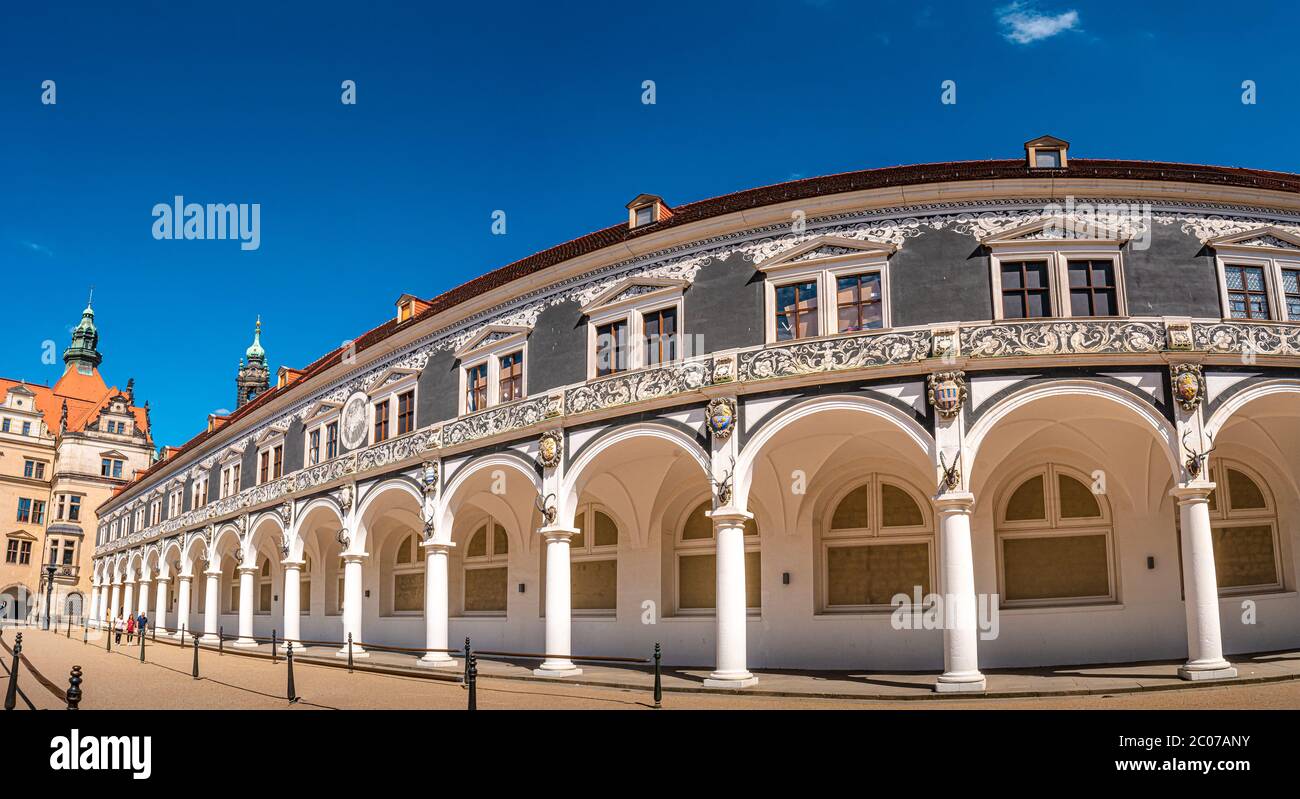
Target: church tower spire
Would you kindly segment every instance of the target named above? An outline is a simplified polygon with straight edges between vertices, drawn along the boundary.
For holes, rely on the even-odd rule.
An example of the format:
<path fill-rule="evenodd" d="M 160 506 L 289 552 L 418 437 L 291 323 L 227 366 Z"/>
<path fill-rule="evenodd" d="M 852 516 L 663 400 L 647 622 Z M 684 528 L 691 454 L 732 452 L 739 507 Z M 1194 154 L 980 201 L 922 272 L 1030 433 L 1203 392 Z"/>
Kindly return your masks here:
<path fill-rule="evenodd" d="M 62 355 L 66 365 L 65 372 L 75 367 L 81 374 L 90 374 L 102 362 L 102 355 L 97 351 L 98 333 L 94 324 L 93 293 L 92 289 L 87 305 L 83 312 L 81 321 L 73 331 L 71 344 Z"/>
<path fill-rule="evenodd" d="M 245 353 L 246 361 L 241 359 L 236 381 L 237 388 L 236 410 L 263 392 L 269 389 L 269 370 L 266 359 L 266 354 L 260 342 L 261 324 L 259 314 L 255 327 L 254 340 Z"/>

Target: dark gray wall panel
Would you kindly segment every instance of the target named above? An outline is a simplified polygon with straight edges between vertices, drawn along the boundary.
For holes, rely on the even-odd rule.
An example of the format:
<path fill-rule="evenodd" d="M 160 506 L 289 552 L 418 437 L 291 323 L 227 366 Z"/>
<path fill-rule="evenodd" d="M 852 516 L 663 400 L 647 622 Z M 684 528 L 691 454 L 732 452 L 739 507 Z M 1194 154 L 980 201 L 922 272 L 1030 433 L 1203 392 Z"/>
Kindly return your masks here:
<path fill-rule="evenodd" d="M 286 432 L 285 439 L 284 474 L 287 475 L 302 469 L 304 465 L 304 424 L 295 417 Z"/>
<path fill-rule="evenodd" d="M 587 340 L 586 321 L 576 300 L 570 300 L 542 310 L 528 340 L 528 393 L 535 396 L 558 386 L 580 382 L 586 379 L 586 348 Z"/>
<path fill-rule="evenodd" d="M 1178 224 L 1163 225 L 1152 222 L 1149 247 L 1137 250 L 1132 242 L 1123 249 L 1128 307 L 1131 316 L 1160 316 L 1167 315 L 1220 318 L 1221 314 L 1217 275 L 1212 251 L 1205 248 L 1195 236 L 1183 232 Z"/>
<path fill-rule="evenodd" d="M 257 472 L 258 448 L 253 442 L 249 442 L 242 455 L 241 463 L 240 486 L 241 490 L 252 487 L 257 484 Z"/>
<path fill-rule="evenodd" d="M 763 344 L 763 334 L 763 276 L 755 270 L 753 263 L 734 253 L 725 261 L 716 259 L 700 268 L 692 285 L 684 293 L 683 330 L 691 339 L 685 354 L 692 355 Z"/>
<path fill-rule="evenodd" d="M 906 239 L 901 249 L 890 258 L 889 273 L 893 324 L 900 327 L 960 320 L 973 321 L 990 319 L 993 314 L 988 256 L 974 238 L 949 229 L 935 230 L 925 229 L 919 236 Z"/>
<path fill-rule="evenodd" d="M 440 351 L 432 355 L 418 378 L 416 420 L 417 429 L 456 417 L 458 409 L 458 379 L 456 362 L 452 353 L 448 351 Z"/>

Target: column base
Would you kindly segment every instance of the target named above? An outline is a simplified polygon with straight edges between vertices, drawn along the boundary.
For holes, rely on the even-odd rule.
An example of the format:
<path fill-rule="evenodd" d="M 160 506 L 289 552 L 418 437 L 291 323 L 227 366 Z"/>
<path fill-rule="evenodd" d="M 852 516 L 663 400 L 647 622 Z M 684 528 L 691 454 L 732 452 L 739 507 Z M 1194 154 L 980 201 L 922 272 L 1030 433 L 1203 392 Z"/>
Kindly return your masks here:
<path fill-rule="evenodd" d="M 370 653 L 362 649 L 354 644 L 352 650 L 352 657 L 355 659 L 366 658 L 370 656 Z M 347 658 L 349 653 L 347 646 L 346 645 L 336 653 L 336 657 Z"/>
<path fill-rule="evenodd" d="M 578 668 L 570 661 L 557 661 L 546 661 L 538 668 L 533 670 L 534 676 L 549 678 L 560 678 L 582 675 L 582 669 Z"/>
<path fill-rule="evenodd" d="M 217 644 L 220 640 L 218 634 L 205 634 L 199 637 L 200 643 Z"/>
<path fill-rule="evenodd" d="M 703 681 L 703 687 L 721 689 L 739 689 L 749 687 L 758 683 L 758 678 L 748 671 L 742 672 L 715 672 Z"/>
<path fill-rule="evenodd" d="M 950 675 L 940 675 L 937 679 L 933 690 L 937 693 L 984 693 L 986 689 L 986 680 L 982 673 L 976 672 L 972 674 Z"/>
<path fill-rule="evenodd" d="M 460 669 L 460 664 L 456 660 L 444 654 L 440 656 L 435 656 L 432 652 L 420 658 L 416 661 L 416 665 L 423 668 L 442 669 Z"/>
<path fill-rule="evenodd" d="M 1225 660 L 1221 666 L 1199 667 L 1184 666 L 1179 668 L 1178 675 L 1181 679 L 1191 681 L 1204 681 L 1232 679 L 1238 676 L 1238 671 Z"/>
<path fill-rule="evenodd" d="M 239 648 L 255 648 L 259 645 L 258 642 L 252 639 L 248 639 L 240 638 L 233 642 L 232 646 Z"/>

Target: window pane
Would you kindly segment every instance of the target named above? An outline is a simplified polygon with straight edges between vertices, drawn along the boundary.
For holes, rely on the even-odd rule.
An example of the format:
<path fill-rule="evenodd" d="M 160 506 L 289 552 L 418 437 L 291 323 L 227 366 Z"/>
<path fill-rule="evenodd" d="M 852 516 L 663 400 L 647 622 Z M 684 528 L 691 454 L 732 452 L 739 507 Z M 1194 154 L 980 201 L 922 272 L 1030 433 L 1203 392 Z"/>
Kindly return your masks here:
<path fill-rule="evenodd" d="M 486 527 L 482 527 L 473 534 L 466 549 L 466 557 L 473 557 L 486 556 Z"/>
<path fill-rule="evenodd" d="M 1006 521 L 1040 520 L 1046 520 L 1043 475 L 1037 475 L 1019 486 L 1008 501 L 1005 513 Z"/>
<path fill-rule="evenodd" d="M 915 587 L 920 586 L 922 595 L 930 592 L 930 574 L 928 545 L 924 543 L 828 548 L 827 556 L 828 604 L 834 606 L 887 605 L 895 594 L 902 593 L 912 596 Z"/>
<path fill-rule="evenodd" d="M 713 524 L 711 519 L 704 514 L 711 509 L 710 502 L 700 504 L 689 516 L 684 526 L 682 536 L 683 540 L 707 540 L 713 538 Z"/>
<path fill-rule="evenodd" d="M 618 542 L 618 533 L 617 528 L 612 519 L 602 512 L 597 511 L 594 513 L 595 533 L 594 546 L 615 546 Z"/>
<path fill-rule="evenodd" d="M 501 525 L 498 524 L 494 526 L 493 556 L 501 556 L 507 554 L 509 550 L 508 537 L 505 530 Z"/>
<path fill-rule="evenodd" d="M 1001 266 L 1001 271 L 1002 285 L 1003 289 L 1023 289 L 1021 269 L 1024 263 L 1018 262 L 1004 262 Z"/>
<path fill-rule="evenodd" d="M 909 493 L 895 486 L 888 484 L 882 484 L 881 488 L 882 498 L 883 527 L 895 527 L 918 526 L 924 524 L 924 518 L 919 507 Z"/>
<path fill-rule="evenodd" d="M 1063 598 L 1103 597 L 1110 594 L 1105 535 L 1057 536 L 1038 538 L 1011 538 L 1003 540 L 1003 563 L 1006 600 L 1029 600 Z"/>
<path fill-rule="evenodd" d="M 1060 510 L 1062 518 L 1100 518 L 1102 514 L 1096 497 L 1087 486 L 1075 479 L 1065 475 L 1058 475 Z"/>
<path fill-rule="evenodd" d="M 870 527 L 869 513 L 870 484 L 857 487 L 842 499 L 836 508 L 832 518 L 831 528 L 836 530 L 841 529 L 858 529 Z"/>
<path fill-rule="evenodd" d="M 679 569 L 678 573 L 679 585 L 679 607 L 683 609 L 710 609 L 714 607 L 716 594 L 716 559 L 713 554 L 705 555 L 683 555 L 678 557 Z"/>
<path fill-rule="evenodd" d="M 1266 501 L 1260 488 L 1252 479 L 1240 471 L 1231 468 L 1227 469 L 1231 506 L 1231 510 L 1256 509 L 1263 509 L 1267 507 Z"/>
<path fill-rule="evenodd" d="M 483 569 L 469 569 L 465 571 L 465 610 L 481 612 L 489 611 L 502 612 L 506 611 L 507 583 L 507 569 L 503 567 Z"/>
<path fill-rule="evenodd" d="M 571 607 L 576 610 L 612 610 L 616 608 L 617 570 L 617 560 L 610 559 L 598 561 L 579 561 L 571 564 Z"/>
<path fill-rule="evenodd" d="M 421 572 L 395 574 L 394 579 L 394 611 L 420 611 L 424 609 L 424 595 L 425 575 Z"/>
<path fill-rule="evenodd" d="M 1217 578 L 1220 588 L 1273 584 L 1277 581 L 1272 529 L 1271 525 L 1256 525 L 1218 528 L 1212 531 Z"/>

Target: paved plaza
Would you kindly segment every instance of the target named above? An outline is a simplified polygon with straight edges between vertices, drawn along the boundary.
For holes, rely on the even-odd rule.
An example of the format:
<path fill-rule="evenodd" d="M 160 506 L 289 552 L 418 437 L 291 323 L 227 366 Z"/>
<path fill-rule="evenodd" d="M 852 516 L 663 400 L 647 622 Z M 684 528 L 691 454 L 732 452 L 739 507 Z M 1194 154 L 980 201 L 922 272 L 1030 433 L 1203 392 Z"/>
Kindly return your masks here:
<path fill-rule="evenodd" d="M 24 654 L 48 684 L 25 668 L 20 673 L 20 686 L 38 708 L 62 707 L 53 690 L 65 688 L 72 665 L 81 665 L 84 674 L 82 709 L 464 709 L 467 697 L 457 670 L 435 673 L 414 667 L 409 656 L 374 652 L 350 674 L 333 650 L 311 649 L 295 663 L 296 704 L 287 703 L 285 658 L 272 664 L 267 646 L 251 651 L 200 649 L 200 680 L 192 679 L 193 650 L 161 641 L 146 646 L 145 663 L 140 663 L 138 646 L 104 649 L 103 637 L 92 631 L 90 643 L 82 643 L 79 627 L 71 636 L 28 628 L 4 630 L 5 645 L 12 647 L 16 631 L 24 634 Z M 1011 709 L 1088 708 L 1157 709 L 1300 708 L 1300 652 L 1233 657 L 1242 677 L 1231 683 L 1191 685 L 1176 678 L 1176 664 L 1142 664 L 989 672 L 989 697 L 940 700 L 929 688 L 932 675 L 787 672 L 761 673 L 759 686 L 739 692 L 719 693 L 699 687 L 706 670 L 665 670 L 663 704 L 665 709 Z M 634 669 L 584 665 L 584 675 L 560 681 L 528 678 L 533 664 L 479 660 L 478 708 L 482 709 L 650 709 L 652 674 Z"/>

